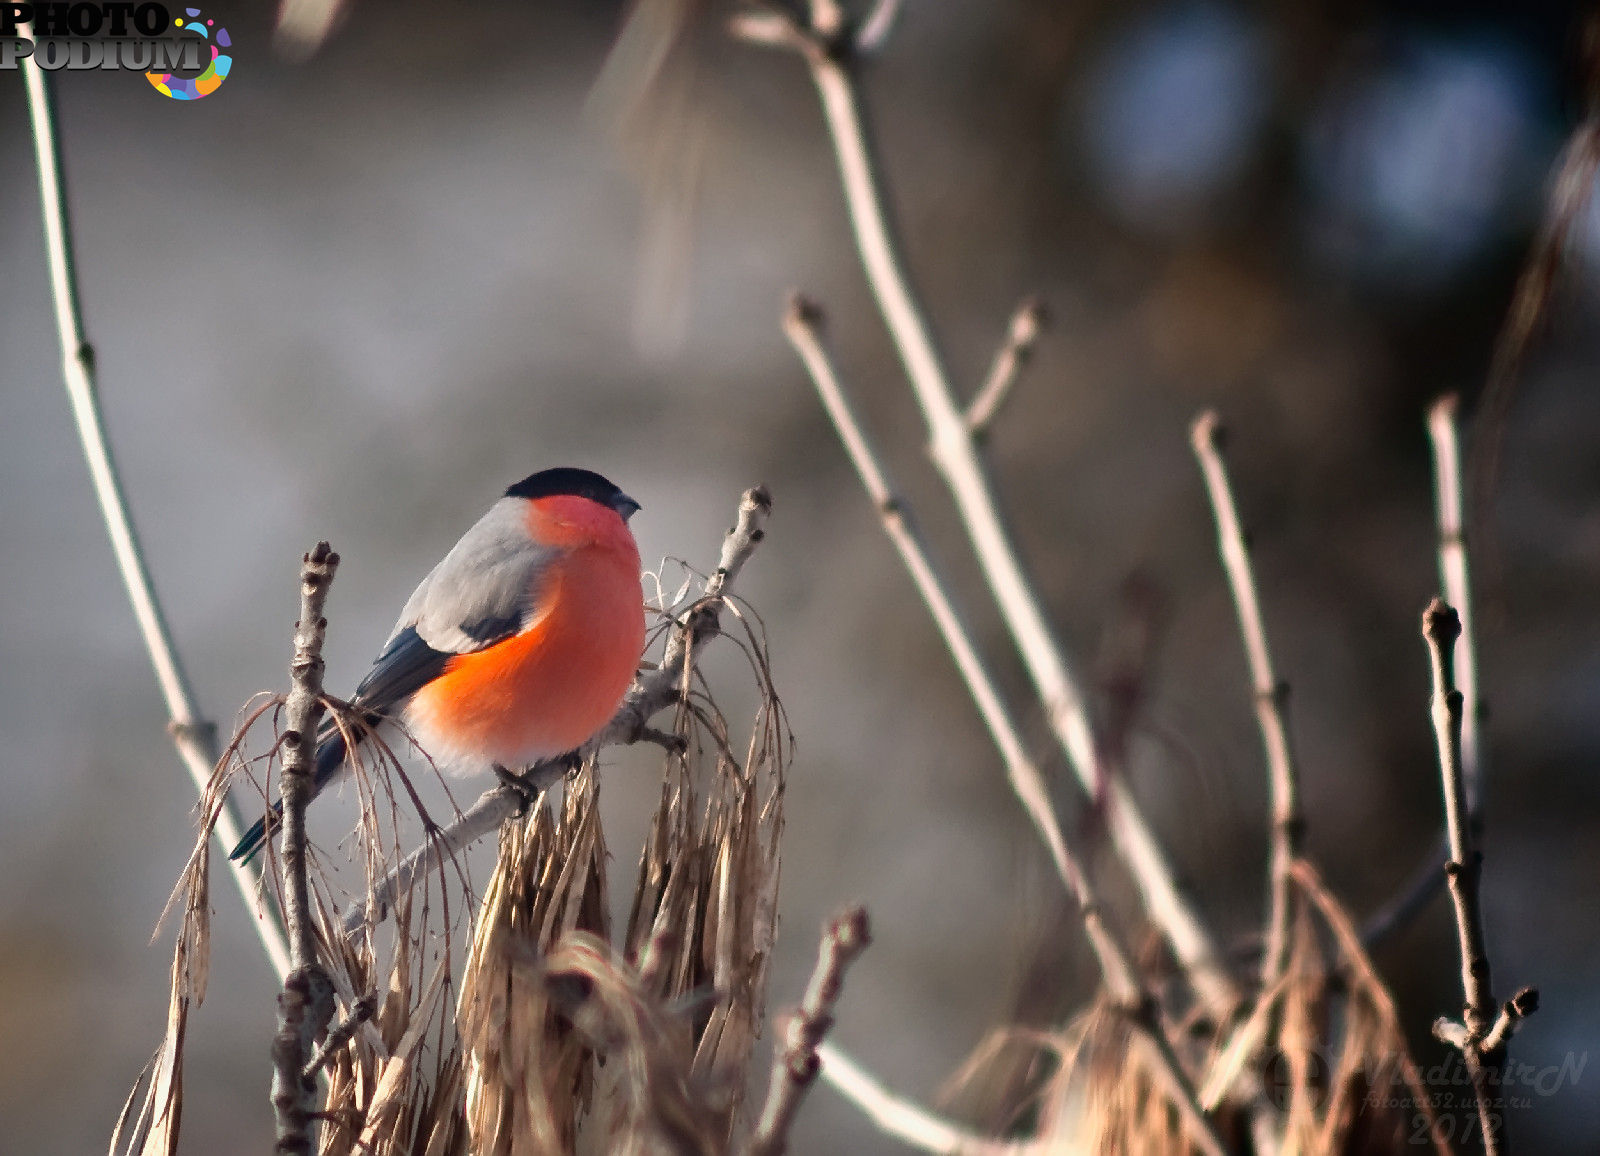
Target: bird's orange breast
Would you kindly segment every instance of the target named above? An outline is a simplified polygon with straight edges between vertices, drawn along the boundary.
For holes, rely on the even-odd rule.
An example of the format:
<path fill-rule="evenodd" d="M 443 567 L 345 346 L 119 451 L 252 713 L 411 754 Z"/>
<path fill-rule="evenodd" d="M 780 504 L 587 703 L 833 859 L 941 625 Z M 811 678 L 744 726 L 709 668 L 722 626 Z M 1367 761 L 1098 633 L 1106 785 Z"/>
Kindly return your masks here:
<path fill-rule="evenodd" d="M 635 676 L 644 641 L 643 600 L 638 553 L 625 529 L 626 549 L 613 539 L 580 546 L 546 570 L 535 598 L 545 611 L 524 632 L 481 651 L 451 658 L 444 674 L 416 693 L 406 714 L 423 748 L 435 758 L 475 770 L 488 761 L 513 769 L 581 746 L 612 717 Z"/>

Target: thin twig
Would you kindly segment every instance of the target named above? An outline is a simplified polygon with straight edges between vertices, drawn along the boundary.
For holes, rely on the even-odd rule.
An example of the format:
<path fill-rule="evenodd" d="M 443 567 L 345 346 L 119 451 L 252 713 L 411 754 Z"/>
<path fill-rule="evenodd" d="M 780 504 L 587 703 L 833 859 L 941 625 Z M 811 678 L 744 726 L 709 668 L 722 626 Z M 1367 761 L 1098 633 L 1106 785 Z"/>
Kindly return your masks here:
<path fill-rule="evenodd" d="M 862 21 L 855 38 L 855 50 L 861 54 L 872 54 L 883 46 L 892 30 L 902 6 L 902 0 L 877 0 L 872 9 Z"/>
<path fill-rule="evenodd" d="M 802 1101 L 817 1077 L 820 1066 L 817 1050 L 834 1024 L 834 1009 L 840 995 L 845 972 L 871 942 L 866 910 L 858 905 L 835 917 L 824 929 L 817 965 L 801 1002 L 785 1023 L 781 1041 L 774 1044 L 774 1061 L 767 1096 L 748 1150 L 752 1156 L 779 1156 L 787 1150 L 789 1133 Z"/>
<path fill-rule="evenodd" d="M 1462 633 L 1455 651 L 1456 680 L 1464 702 L 1461 730 L 1461 759 L 1468 822 L 1478 831 L 1485 761 L 1480 727 L 1486 712 L 1479 687 L 1467 551 L 1462 462 L 1458 424 L 1459 399 L 1452 393 L 1439 398 L 1428 410 L 1428 427 L 1433 459 L 1439 572 L 1446 603 L 1457 609 Z M 1434 847 L 1395 896 L 1368 919 L 1361 937 L 1369 950 L 1414 919 L 1443 888 L 1445 879 L 1436 865 L 1450 854 L 1447 838 L 1441 833 Z"/>
<path fill-rule="evenodd" d="M 326 1037 L 303 1069 L 302 1078 L 315 1079 L 321 1070 L 362 1028 L 376 1013 L 377 997 L 370 994 L 357 1000 L 350 1013 L 345 1019 L 328 1030 Z"/>
<path fill-rule="evenodd" d="M 892 1093 L 837 1046 L 824 1042 L 818 1048 L 823 1078 L 866 1115 L 880 1131 L 918 1150 L 943 1156 L 1041 1156 L 1061 1150 L 1056 1142 L 994 1140 L 975 1135 L 913 1103 Z"/>
<path fill-rule="evenodd" d="M 278 1027 L 271 1047 L 275 1067 L 271 1098 L 276 1114 L 276 1152 L 289 1156 L 307 1156 L 313 1150 L 312 1121 L 315 1112 L 316 1078 L 306 1072 L 316 1041 L 326 1030 L 334 1011 L 334 987 L 317 956 L 317 939 L 311 906 L 305 813 L 314 791 L 316 735 L 324 711 L 322 647 L 327 624 L 321 613 L 340 558 L 323 541 L 304 557 L 301 575 L 301 607 L 295 637 L 291 690 L 284 705 L 287 728 L 281 737 L 283 817 L 281 837 L 282 903 L 291 954 L 291 967 L 278 1002 Z"/>
<path fill-rule="evenodd" d="M 973 437 L 981 439 L 986 436 L 1001 408 L 1008 399 L 1021 372 L 1031 358 L 1043 327 L 1045 316 L 1043 305 L 1037 298 L 1030 298 L 1019 306 L 1009 322 L 1006 338 L 997 353 L 986 380 L 966 410 L 964 420 Z"/>
<path fill-rule="evenodd" d="M 1439 752 L 1450 857 L 1444 868 L 1455 909 L 1465 1002 L 1462 1024 L 1442 1020 L 1435 1024 L 1435 1035 L 1460 1049 L 1474 1089 L 1486 1156 L 1501 1156 L 1508 1151 L 1502 1098 L 1498 1091 L 1505 1061 L 1505 1044 L 1518 1021 L 1537 1007 L 1537 994 L 1528 989 L 1501 1009 L 1495 1004 L 1479 897 L 1481 862 L 1467 808 L 1461 753 L 1462 695 L 1455 683 L 1453 653 L 1462 628 L 1456 610 L 1435 598 L 1423 615 L 1423 633 L 1430 653 L 1433 687 L 1431 714 Z"/>
<path fill-rule="evenodd" d="M 1461 724 L 1461 757 L 1465 800 L 1469 822 L 1477 821 L 1482 795 L 1484 760 L 1480 726 L 1485 712 L 1479 685 L 1472 598 L 1470 592 L 1463 496 L 1462 466 L 1458 422 L 1459 398 L 1453 394 L 1439 398 L 1429 409 L 1428 427 L 1435 469 L 1436 517 L 1438 532 L 1438 561 L 1445 601 L 1458 612 L 1461 634 L 1455 649 L 1455 678 L 1465 706 Z"/>
<path fill-rule="evenodd" d="M 605 747 L 655 740 L 647 724 L 652 717 L 678 701 L 687 684 L 687 667 L 701 646 L 719 633 L 722 604 L 747 562 L 765 535 L 765 524 L 771 512 L 772 498 L 764 486 L 756 486 L 742 493 L 736 522 L 724 538 L 717 568 L 707 584 L 706 591 L 670 635 L 662 662 L 636 682 L 607 726 L 580 750 L 585 757 Z M 347 937 L 386 917 L 397 897 L 407 892 L 422 874 L 494 831 L 526 805 L 525 795 L 501 786 L 487 792 L 449 825 L 431 832 L 424 842 L 373 886 L 367 898 L 350 905 L 341 919 Z M 555 784 L 568 770 L 564 758 L 537 763 L 523 777 L 537 789 Z"/>
<path fill-rule="evenodd" d="M 1162 1030 L 1157 1008 L 1141 987 L 1132 964 L 1103 918 L 1101 904 L 1087 875 L 1070 851 L 1049 798 L 1048 788 L 968 631 L 935 570 L 903 499 L 895 495 L 879 458 L 855 415 L 820 336 L 821 312 L 814 304 L 797 295 L 791 299 L 783 319 L 784 332 L 800 356 L 890 538 L 930 612 L 1001 755 L 1012 786 L 1047 846 L 1056 868 L 1076 904 L 1108 990 L 1136 1028 L 1133 1035 L 1188 1124 L 1197 1144 L 1208 1153 L 1222 1153 L 1222 1146 Z"/>
<path fill-rule="evenodd" d="M 497 786 L 481 795 L 477 801 L 447 826 L 435 830 L 414 850 L 371 888 L 368 896 L 351 904 L 340 918 L 346 937 L 354 937 L 369 923 L 375 925 L 387 917 L 399 897 L 409 892 L 418 878 L 494 831 L 527 806 L 527 796 L 521 790 L 508 786 Z M 563 764 L 542 765 L 523 776 L 533 789 L 554 784 L 566 772 Z"/>
<path fill-rule="evenodd" d="M 1288 686 L 1277 677 L 1270 655 L 1246 534 L 1242 529 L 1222 453 L 1223 432 L 1217 414 L 1207 410 L 1191 426 L 1191 440 L 1205 480 L 1218 531 L 1219 548 L 1237 612 L 1249 667 L 1256 714 L 1266 754 L 1272 811 L 1269 906 L 1266 945 L 1261 972 L 1262 991 L 1273 991 L 1287 964 L 1293 892 L 1292 867 L 1300 852 L 1304 824 L 1298 800 L 1297 771 L 1286 720 Z"/>
<path fill-rule="evenodd" d="M 59 148 L 51 80 L 30 56 L 22 65 L 36 156 L 45 238 L 66 388 L 92 483 L 138 626 L 158 680 L 170 720 L 168 730 L 199 795 L 203 797 L 220 754 L 214 725 L 202 717 L 157 599 L 129 511 L 101 415 L 97 394 L 95 354 L 85 334 L 76 280 L 71 227 Z M 264 949 L 280 979 L 289 971 L 289 952 L 284 931 L 275 914 L 269 911 L 255 921 Z M 236 802 L 224 800 L 214 826 L 215 837 L 224 852 L 237 844 L 245 828 Z M 257 910 L 258 870 L 231 860 L 227 865 L 248 911 Z"/>
<path fill-rule="evenodd" d="M 1492 547 L 1493 491 L 1498 477 L 1505 433 L 1523 366 L 1555 298 L 1562 270 L 1573 249 L 1569 242 L 1575 228 L 1583 229 L 1600 165 L 1600 16 L 1590 11 L 1584 32 L 1586 117 L 1573 130 L 1553 166 L 1540 227 L 1520 273 L 1495 343 L 1479 405 L 1479 432 L 1472 465 L 1473 521 L 1480 544 Z M 1488 552 L 1491 576 L 1499 569 L 1493 549 Z"/>
<path fill-rule="evenodd" d="M 993 490 L 921 310 L 914 297 L 891 236 L 851 74 L 839 46 L 820 29 L 803 29 L 769 12 L 757 19 L 736 21 L 734 32 L 757 43 L 793 49 L 806 64 L 819 94 L 827 127 L 838 161 L 847 208 L 866 275 L 930 431 L 929 453 L 950 489 L 987 582 L 1033 680 L 1050 725 L 1085 791 L 1106 798 L 1108 828 L 1113 845 L 1135 879 L 1147 914 L 1169 942 L 1181 967 L 1210 1013 L 1220 1020 L 1231 1016 L 1242 998 L 1212 937 L 1180 890 L 1159 846 L 1121 777 L 1105 774 L 1082 693 L 1004 525 Z"/>

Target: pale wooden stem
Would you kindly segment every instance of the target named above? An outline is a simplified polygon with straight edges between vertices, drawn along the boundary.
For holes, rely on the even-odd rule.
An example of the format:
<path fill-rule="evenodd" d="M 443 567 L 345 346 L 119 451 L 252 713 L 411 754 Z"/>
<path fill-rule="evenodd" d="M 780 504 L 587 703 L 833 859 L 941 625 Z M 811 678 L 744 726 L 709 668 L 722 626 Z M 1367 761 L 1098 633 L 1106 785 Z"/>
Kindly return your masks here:
<path fill-rule="evenodd" d="M 1100 902 L 1087 875 L 1069 849 L 1049 797 L 1048 788 L 967 629 L 934 568 L 903 499 L 896 496 L 879 457 L 856 416 L 820 336 L 821 313 L 815 305 L 798 296 L 792 299 L 783 319 L 784 331 L 804 364 L 891 541 L 912 578 L 960 672 L 1001 755 L 1011 785 L 1043 839 L 1059 874 L 1075 901 L 1108 990 L 1134 1025 L 1133 1038 L 1183 1116 L 1197 1145 L 1207 1153 L 1219 1154 L 1224 1150 L 1162 1030 L 1157 1009 L 1143 989 L 1129 959 L 1104 919 Z"/>
<path fill-rule="evenodd" d="M 1019 306 L 1008 325 L 1007 334 L 996 356 L 986 379 L 966 411 L 965 422 L 973 437 L 984 438 L 1033 353 L 1043 326 L 1044 310 L 1039 301 L 1031 299 Z"/>
<path fill-rule="evenodd" d="M 1085 790 L 1104 799 L 1111 841 L 1135 880 L 1148 916 L 1166 937 L 1177 960 L 1209 1012 L 1220 1020 L 1232 1015 L 1242 998 L 1215 942 L 1178 886 L 1172 871 L 1121 776 L 1104 773 L 1082 692 L 1004 525 L 992 487 L 921 310 L 915 300 L 892 240 L 852 77 L 838 47 L 820 29 L 815 35 L 767 12 L 735 24 L 735 31 L 753 42 L 795 49 L 806 63 L 819 95 L 836 157 L 859 256 L 928 427 L 930 455 L 950 489 L 985 578 L 1036 687 L 1051 728 Z"/>
<path fill-rule="evenodd" d="M 823 1078 L 868 1117 L 880 1131 L 920 1151 L 948 1156 L 1043 1156 L 1060 1150 L 1059 1145 L 1035 1141 L 1013 1141 L 991 1140 L 974 1134 L 891 1092 L 836 1045 L 824 1041 L 818 1050 Z"/>
<path fill-rule="evenodd" d="M 1428 429 L 1433 451 L 1438 539 L 1438 560 L 1445 601 L 1458 612 L 1462 634 L 1455 648 L 1455 680 L 1465 706 L 1461 725 L 1461 755 L 1464 789 L 1469 821 L 1477 818 L 1481 801 L 1484 756 L 1480 727 L 1484 709 L 1480 691 L 1465 533 L 1462 469 L 1458 424 L 1458 399 L 1453 393 L 1437 400 L 1428 412 Z"/>
<path fill-rule="evenodd" d="M 104 426 L 98 399 L 94 352 L 85 335 L 75 273 L 71 229 L 49 76 L 29 57 L 22 66 L 36 157 L 47 254 L 67 393 L 93 487 L 127 593 L 169 715 L 168 729 L 179 755 L 202 799 L 220 755 L 214 725 L 202 717 L 156 596 L 133 524 Z M 270 962 L 281 980 L 290 968 L 288 941 L 275 913 L 267 910 L 254 923 Z M 225 854 L 238 843 L 246 826 L 232 798 L 221 801 L 214 825 L 214 837 Z M 258 911 L 259 868 L 229 860 L 228 868 L 247 910 Z"/>
<path fill-rule="evenodd" d="M 317 733 L 324 710 L 322 646 L 327 625 L 321 611 L 340 559 L 324 541 L 302 559 L 300 617 L 296 627 L 291 689 L 284 706 L 287 728 L 281 737 L 283 753 L 282 782 L 283 813 L 280 856 L 284 918 L 290 941 L 291 966 L 278 1001 L 278 1025 L 272 1047 L 274 1066 L 272 1101 L 276 1116 L 275 1152 L 287 1156 L 307 1156 L 315 1149 L 313 1121 L 316 1110 L 316 1069 L 308 1071 L 317 1041 L 326 1031 L 334 1012 L 334 985 L 317 956 L 317 939 L 310 899 L 306 810 L 314 792 Z"/>
<path fill-rule="evenodd" d="M 1298 795 L 1298 775 L 1286 720 L 1287 685 L 1278 679 L 1271 658 L 1246 534 L 1241 525 L 1222 453 L 1222 430 L 1216 413 L 1202 413 L 1191 426 L 1191 441 L 1203 474 L 1217 526 L 1219 549 L 1236 608 L 1250 673 L 1255 710 L 1266 756 L 1272 813 L 1267 936 L 1261 971 L 1262 991 L 1273 991 L 1286 966 L 1293 901 L 1292 867 L 1300 852 L 1303 824 Z"/>
<path fill-rule="evenodd" d="M 1461 730 L 1461 760 L 1468 821 L 1476 829 L 1479 825 L 1485 758 L 1481 728 L 1486 711 L 1479 687 L 1465 532 L 1464 491 L 1458 421 L 1459 399 L 1452 394 L 1439 398 L 1429 409 L 1427 422 L 1433 461 L 1439 572 L 1446 602 L 1456 608 L 1461 622 L 1461 637 L 1456 648 L 1456 680 L 1464 702 Z M 1434 848 L 1393 897 L 1374 913 L 1363 928 L 1362 941 L 1370 950 L 1412 921 L 1443 887 L 1444 880 L 1436 864 L 1450 854 L 1446 839 L 1441 835 Z"/>
<path fill-rule="evenodd" d="M 1461 755 L 1463 697 L 1454 680 L 1454 648 L 1462 630 L 1456 610 L 1435 598 L 1423 615 L 1423 634 L 1429 649 L 1433 687 L 1431 714 L 1439 755 L 1450 858 L 1444 868 L 1455 911 L 1464 998 L 1463 1020 L 1459 1025 L 1443 1019 L 1435 1024 L 1435 1035 L 1461 1050 L 1473 1086 L 1486 1156 L 1502 1156 L 1509 1151 L 1505 1120 L 1506 1102 L 1500 1091 L 1507 1042 L 1518 1021 L 1537 1007 L 1537 993 L 1527 988 L 1501 1010 L 1495 1003 L 1480 902 L 1481 863 L 1468 811 Z"/>
<path fill-rule="evenodd" d="M 773 1066 L 766 1098 L 749 1149 L 750 1156 L 779 1156 L 788 1150 L 788 1136 L 804 1097 L 815 1081 L 820 1065 L 817 1052 L 834 1022 L 834 1010 L 840 996 L 845 972 L 871 942 L 866 910 L 857 905 L 830 921 L 824 930 L 817 965 L 800 1004 L 783 1026 L 781 1040 L 775 1041 Z"/>

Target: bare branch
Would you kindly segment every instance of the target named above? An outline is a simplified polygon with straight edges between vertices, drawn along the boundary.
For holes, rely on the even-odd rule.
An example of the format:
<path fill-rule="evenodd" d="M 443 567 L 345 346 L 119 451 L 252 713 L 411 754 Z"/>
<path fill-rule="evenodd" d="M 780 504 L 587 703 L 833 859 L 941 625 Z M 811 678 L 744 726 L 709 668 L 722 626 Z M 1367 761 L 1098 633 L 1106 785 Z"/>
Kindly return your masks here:
<path fill-rule="evenodd" d="M 583 749 L 587 752 L 604 746 L 630 744 L 639 740 L 650 718 L 679 700 L 689 662 L 700 646 L 718 634 L 723 599 L 765 535 L 765 524 L 771 512 L 772 498 L 765 486 L 756 486 L 742 493 L 736 524 L 729 530 L 723 542 L 717 570 L 708 582 L 705 594 L 686 616 L 683 624 L 672 632 L 661 664 L 637 682 L 609 724 Z"/>
<path fill-rule="evenodd" d="M 1055 1143 L 992 1140 L 975 1135 L 911 1102 L 892 1093 L 835 1045 L 824 1042 L 818 1048 L 822 1077 L 865 1114 L 884 1133 L 920 1151 L 948 1156 L 1041 1156 L 1060 1149 Z"/>
<path fill-rule="evenodd" d="M 1267 760 L 1272 812 L 1269 907 L 1266 946 L 1262 964 L 1262 990 L 1273 991 L 1287 963 L 1292 902 L 1292 866 L 1300 851 L 1304 823 L 1298 800 L 1297 772 L 1286 720 L 1288 686 L 1277 678 L 1271 659 L 1246 537 L 1242 529 L 1222 453 L 1223 431 L 1216 413 L 1207 410 L 1191 426 L 1191 440 L 1205 480 L 1218 531 L 1219 548 L 1238 616 L 1250 672 L 1255 708 Z"/>
<path fill-rule="evenodd" d="M 220 753 L 214 725 L 202 717 L 157 599 L 128 507 L 98 405 L 95 354 L 85 335 L 73 257 L 72 236 L 58 141 L 50 79 L 31 56 L 22 66 L 36 156 L 53 301 L 63 358 L 64 379 L 84 455 L 115 557 L 170 717 L 168 730 L 199 795 L 203 797 Z M 289 971 L 289 952 L 284 929 L 270 910 L 254 921 L 265 951 L 280 979 Z M 246 825 L 232 799 L 223 801 L 214 826 L 215 838 L 225 853 L 239 842 Z M 227 865 L 248 911 L 257 911 L 258 869 L 231 860 Z"/>
<path fill-rule="evenodd" d="M 964 421 L 973 437 L 981 439 L 986 436 L 995 418 L 1006 401 L 1022 370 L 1030 361 L 1045 321 L 1044 307 L 1037 298 L 1030 298 L 1019 306 L 1009 323 L 1006 337 L 997 354 L 985 381 L 966 411 Z"/>
<path fill-rule="evenodd" d="M 820 337 L 821 312 L 815 305 L 798 295 L 792 297 L 783 319 L 784 331 L 803 361 L 888 534 L 930 612 L 1000 752 L 1012 786 L 1046 844 L 1058 873 L 1075 901 L 1107 987 L 1114 1000 L 1131 1016 L 1136 1044 L 1143 1049 L 1203 1151 L 1219 1153 L 1223 1150 L 1162 1030 L 1157 1009 L 1141 987 L 1132 964 L 1104 920 L 1100 903 L 1087 875 L 1071 853 L 1049 799 L 1048 788 L 974 643 L 933 566 L 903 499 L 895 495 L 880 460 L 855 415 Z"/>
<path fill-rule="evenodd" d="M 1445 872 L 1455 909 L 1465 1002 L 1462 1024 L 1436 1023 L 1434 1033 L 1460 1049 L 1473 1082 L 1486 1156 L 1500 1156 L 1507 1151 L 1503 1105 L 1498 1090 L 1505 1061 L 1505 1045 L 1518 1019 L 1537 1008 L 1537 993 L 1527 988 L 1501 1010 L 1495 1003 L 1479 898 L 1481 863 L 1467 809 L 1461 754 L 1463 698 L 1455 683 L 1453 653 L 1462 628 L 1456 610 L 1435 598 L 1423 615 L 1423 633 L 1429 647 L 1433 684 L 1431 714 L 1439 752 L 1450 856 Z"/>
<path fill-rule="evenodd" d="M 1452 394 L 1439 398 L 1428 410 L 1428 429 L 1433 456 L 1439 570 L 1445 601 L 1458 610 L 1462 634 L 1456 649 L 1456 679 L 1464 704 L 1461 728 L 1461 759 L 1468 821 L 1477 829 L 1485 762 L 1480 727 L 1486 711 L 1479 688 L 1465 534 L 1464 493 L 1458 423 L 1459 398 Z M 1363 944 L 1371 948 L 1408 923 L 1443 889 L 1444 879 L 1436 864 L 1451 855 L 1447 840 L 1442 834 L 1429 854 L 1393 898 L 1370 917 L 1362 931 Z"/>
<path fill-rule="evenodd" d="M 499 828 L 527 805 L 526 795 L 510 786 L 498 786 L 482 794 L 477 801 L 446 827 L 432 831 L 425 841 L 374 885 L 366 898 L 351 905 L 340 919 L 346 937 L 355 937 L 369 922 L 375 925 L 387 917 L 399 897 L 409 892 L 418 878 Z M 542 765 L 524 776 L 533 786 L 554 784 L 565 771 L 560 764 Z M 546 783 L 541 778 L 541 772 L 551 772 Z"/>
<path fill-rule="evenodd" d="M 587 756 L 605 747 L 659 740 L 648 725 L 650 718 L 679 700 L 688 679 L 688 667 L 701 646 L 719 633 L 721 608 L 743 568 L 765 536 L 765 524 L 771 512 L 772 498 L 764 486 L 755 486 L 742 493 L 736 522 L 724 538 L 717 569 L 706 585 L 706 591 L 670 635 L 662 663 L 638 679 L 611 720 L 579 753 Z M 431 832 L 424 842 L 374 886 L 366 899 L 350 905 L 341 920 L 345 935 L 352 936 L 368 924 L 385 919 L 397 897 L 409 891 L 420 876 L 495 830 L 527 804 L 524 796 L 508 787 L 490 789 L 448 826 Z M 542 760 L 522 777 L 538 790 L 558 782 L 568 769 L 563 759 Z"/>
<path fill-rule="evenodd" d="M 288 59 L 298 62 L 307 60 L 323 46 L 341 15 L 345 0 L 280 0 L 273 39 L 274 47 Z"/>
<path fill-rule="evenodd" d="M 1539 1004 L 1539 994 L 1536 988 L 1524 987 L 1509 1001 L 1504 1004 L 1493 1026 L 1480 1045 L 1485 1052 L 1493 1052 L 1502 1049 L 1526 1017 L 1537 1011 Z"/>
<path fill-rule="evenodd" d="M 1457 610 L 1462 634 L 1455 648 L 1455 680 L 1465 707 L 1461 723 L 1461 753 L 1464 794 L 1469 822 L 1477 820 L 1481 798 L 1483 769 L 1483 750 L 1480 729 L 1484 711 L 1479 685 L 1466 545 L 1461 456 L 1458 425 L 1458 398 L 1452 394 L 1438 399 L 1428 411 L 1428 429 L 1433 451 L 1438 535 L 1438 560 L 1445 601 Z"/>
<path fill-rule="evenodd" d="M 1479 404 L 1479 438 L 1472 465 L 1473 522 L 1484 531 L 1477 536 L 1486 546 L 1491 540 L 1494 511 L 1492 495 L 1498 476 L 1506 429 L 1524 364 L 1556 296 L 1564 264 L 1568 261 L 1575 226 L 1581 235 L 1600 166 L 1600 55 L 1591 47 L 1585 54 L 1585 83 L 1588 108 L 1582 121 L 1573 129 L 1551 170 L 1540 227 L 1522 268 L 1495 343 Z M 1592 46 L 1596 38 L 1591 17 L 1584 40 Z"/>
<path fill-rule="evenodd" d="M 313 1149 L 312 1119 L 315 1112 L 316 1079 L 306 1073 L 316 1040 L 324 1034 L 334 1012 L 334 985 L 317 957 L 317 941 L 310 900 L 305 813 L 314 792 L 315 752 L 319 724 L 324 713 L 322 648 L 327 624 L 321 613 L 340 559 L 323 541 L 304 557 L 301 575 L 301 605 L 291 669 L 292 686 L 285 705 L 287 728 L 281 737 L 283 814 L 280 855 L 284 919 L 290 942 L 291 967 L 278 1002 L 278 1028 L 271 1047 L 275 1067 L 271 1096 L 276 1115 L 276 1152 L 291 1156 L 308 1156 Z"/>
<path fill-rule="evenodd" d="M 847 17 L 839 0 L 808 0 L 809 15 L 811 30 L 818 37 L 829 41 L 837 39 L 846 31 Z"/>
<path fill-rule="evenodd" d="M 729 31 L 735 37 L 753 45 L 776 48 L 781 47 L 792 48 L 798 51 L 808 51 L 812 43 L 788 15 L 773 11 L 747 10 L 734 13 L 729 22 Z"/>
<path fill-rule="evenodd" d="M 749 1150 L 752 1156 L 780 1156 L 788 1149 L 788 1135 L 801 1103 L 815 1080 L 820 1066 L 817 1051 L 834 1022 L 834 1008 L 840 995 L 845 972 L 871 942 L 866 910 L 858 905 L 835 917 L 824 929 L 817 965 L 802 1001 L 784 1026 L 781 1044 L 775 1043 L 773 1068 L 766 1099 Z"/>
<path fill-rule="evenodd" d="M 376 996 L 369 994 L 358 999 L 348 1016 L 328 1031 L 326 1037 L 303 1069 L 302 1078 L 314 1081 L 318 1074 L 376 1013 L 377 1005 Z"/>
<path fill-rule="evenodd" d="M 795 48 L 807 65 L 821 100 L 862 265 L 929 428 L 931 456 L 949 487 L 988 584 L 1032 678 L 1053 732 L 1086 791 L 1106 794 L 1108 826 L 1113 844 L 1133 875 L 1150 919 L 1162 931 L 1190 982 L 1213 1017 L 1229 1017 L 1242 998 L 1213 939 L 1179 889 L 1157 843 L 1121 778 L 1104 773 L 1083 695 L 1001 518 L 998 503 L 922 312 L 913 295 L 892 239 L 851 75 L 828 43 L 812 32 L 793 28 L 779 43 Z"/>
<path fill-rule="evenodd" d="M 855 50 L 861 54 L 870 54 L 882 49 L 891 33 L 902 6 L 901 0 L 878 0 L 861 24 L 855 38 Z"/>

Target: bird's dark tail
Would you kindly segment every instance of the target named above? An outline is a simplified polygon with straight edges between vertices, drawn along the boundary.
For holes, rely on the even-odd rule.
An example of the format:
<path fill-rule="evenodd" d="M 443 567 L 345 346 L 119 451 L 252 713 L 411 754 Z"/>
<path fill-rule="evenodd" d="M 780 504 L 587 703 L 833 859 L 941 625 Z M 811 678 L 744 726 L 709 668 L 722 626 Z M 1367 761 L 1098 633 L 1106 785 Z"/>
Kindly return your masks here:
<path fill-rule="evenodd" d="M 348 746 L 343 735 L 337 728 L 331 728 L 318 747 L 314 772 L 312 798 L 320 793 L 342 770 Z M 281 819 L 283 803 L 280 799 L 267 814 L 250 828 L 230 854 L 230 859 L 248 863 L 260 850 L 270 835 L 276 832 Z"/>

